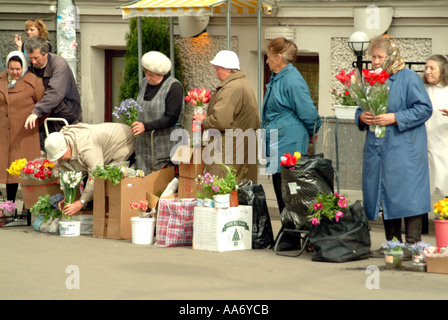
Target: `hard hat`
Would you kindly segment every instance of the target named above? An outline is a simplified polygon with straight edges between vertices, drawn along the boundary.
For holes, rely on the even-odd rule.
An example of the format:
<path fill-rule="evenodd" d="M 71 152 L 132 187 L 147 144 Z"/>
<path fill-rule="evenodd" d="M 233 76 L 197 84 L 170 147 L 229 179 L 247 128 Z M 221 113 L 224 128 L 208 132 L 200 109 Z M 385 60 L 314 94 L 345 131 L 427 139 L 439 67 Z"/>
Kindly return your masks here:
<path fill-rule="evenodd" d="M 68 147 L 67 143 L 63 134 L 59 132 L 52 132 L 45 140 L 45 148 L 47 155 L 48 160 L 51 161 L 55 161 L 61 158 L 67 151 Z"/>
<path fill-rule="evenodd" d="M 166 75 L 171 69 L 171 61 L 167 56 L 160 52 L 156 51 L 151 51 L 144 54 L 141 60 L 142 66 L 146 69 L 154 73 L 161 75 Z"/>
<path fill-rule="evenodd" d="M 219 66 L 228 69 L 233 69 L 240 70 L 239 61 L 238 57 L 235 52 L 227 50 L 221 50 L 223 51 L 218 52 L 215 57 L 210 63 L 216 66 Z"/>

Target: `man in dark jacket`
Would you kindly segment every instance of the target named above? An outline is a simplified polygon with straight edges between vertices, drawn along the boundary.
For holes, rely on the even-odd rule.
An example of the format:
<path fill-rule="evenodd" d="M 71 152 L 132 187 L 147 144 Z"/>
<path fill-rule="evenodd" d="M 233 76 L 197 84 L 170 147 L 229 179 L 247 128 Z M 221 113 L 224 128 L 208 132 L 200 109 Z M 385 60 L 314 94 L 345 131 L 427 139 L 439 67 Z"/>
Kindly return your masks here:
<path fill-rule="evenodd" d="M 69 124 L 77 124 L 81 119 L 82 113 L 79 94 L 73 73 L 65 59 L 56 54 L 49 53 L 49 46 L 46 40 L 37 36 L 27 40 L 25 46 L 28 56 L 32 65 L 29 70 L 43 80 L 44 87 L 46 89 L 44 97 L 37 103 L 36 103 L 32 112 L 25 122 L 25 128 L 35 128 L 38 117 L 41 121 L 47 117 L 65 118 Z M 49 132 L 59 131 L 63 125 L 63 122 L 49 122 L 48 125 Z"/>

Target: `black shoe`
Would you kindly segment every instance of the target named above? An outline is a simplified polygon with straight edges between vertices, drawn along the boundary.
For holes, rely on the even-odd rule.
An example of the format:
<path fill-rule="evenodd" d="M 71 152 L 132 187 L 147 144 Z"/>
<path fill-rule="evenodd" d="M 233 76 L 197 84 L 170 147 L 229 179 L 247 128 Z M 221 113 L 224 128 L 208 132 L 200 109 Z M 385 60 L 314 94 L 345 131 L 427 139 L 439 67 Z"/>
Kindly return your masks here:
<path fill-rule="evenodd" d="M 384 248 L 380 247 L 379 249 L 374 250 L 370 250 L 370 258 L 384 258 Z"/>

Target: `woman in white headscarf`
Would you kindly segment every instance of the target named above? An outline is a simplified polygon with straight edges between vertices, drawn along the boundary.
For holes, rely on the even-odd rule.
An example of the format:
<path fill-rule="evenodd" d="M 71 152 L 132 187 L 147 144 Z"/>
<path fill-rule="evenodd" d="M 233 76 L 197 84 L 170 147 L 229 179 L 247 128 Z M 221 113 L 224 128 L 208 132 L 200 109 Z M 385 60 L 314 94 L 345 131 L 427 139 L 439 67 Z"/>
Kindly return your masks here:
<path fill-rule="evenodd" d="M 18 178 L 8 174 L 6 170 L 14 160 L 25 158 L 32 161 L 40 156 L 40 148 L 38 128 L 28 130 L 24 128 L 25 121 L 33 109 L 35 103 L 43 97 L 45 90 L 42 81 L 33 74 L 27 72 L 28 68 L 27 62 L 24 54 L 20 51 L 13 51 L 6 57 L 6 70 L 0 73 L 0 128 L 1 132 L 0 139 L 0 183 L 6 184 L 7 200 L 15 201 L 18 185 Z"/>

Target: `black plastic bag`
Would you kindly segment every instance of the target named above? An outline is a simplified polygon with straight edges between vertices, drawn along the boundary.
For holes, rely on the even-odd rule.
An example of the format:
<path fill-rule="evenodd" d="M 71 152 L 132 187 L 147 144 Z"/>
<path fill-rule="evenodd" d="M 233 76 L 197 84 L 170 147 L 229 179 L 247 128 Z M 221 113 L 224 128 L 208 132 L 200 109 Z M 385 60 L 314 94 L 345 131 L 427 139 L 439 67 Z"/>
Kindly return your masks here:
<path fill-rule="evenodd" d="M 319 225 L 312 226 L 309 235 L 311 244 L 314 248 L 312 256 L 312 261 L 343 262 L 369 258 L 371 243 L 369 222 L 364 207 L 359 199 L 356 202 L 345 209 L 343 218 L 337 222 L 326 219 L 322 219 Z"/>
<path fill-rule="evenodd" d="M 281 166 L 282 192 L 282 196 L 285 206 L 281 213 L 282 228 L 287 229 L 308 230 L 311 228 L 311 224 L 307 217 L 310 214 L 308 210 L 315 200 L 316 195 L 320 192 L 325 193 L 334 193 L 334 171 L 331 160 L 323 158 L 322 154 L 312 156 L 303 155 L 294 167 L 289 167 Z"/>
<path fill-rule="evenodd" d="M 238 198 L 239 204 L 252 206 L 253 210 L 252 244 L 252 249 L 269 249 L 273 247 L 274 243 L 274 239 L 272 227 L 267 204 L 266 201 L 266 196 L 263 188 L 261 184 L 253 185 L 252 181 L 248 181 L 244 186 L 239 187 L 238 192 Z"/>

